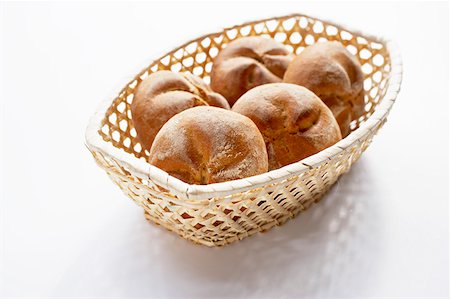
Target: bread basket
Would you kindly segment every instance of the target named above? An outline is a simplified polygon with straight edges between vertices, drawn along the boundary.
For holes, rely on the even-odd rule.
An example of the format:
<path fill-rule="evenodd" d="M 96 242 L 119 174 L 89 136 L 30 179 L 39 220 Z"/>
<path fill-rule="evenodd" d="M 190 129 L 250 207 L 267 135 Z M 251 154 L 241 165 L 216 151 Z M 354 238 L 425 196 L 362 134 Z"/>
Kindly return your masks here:
<path fill-rule="evenodd" d="M 320 199 L 342 174 L 348 170 L 370 143 L 373 137 L 383 125 L 400 89 L 402 68 L 400 57 L 393 43 L 382 38 L 346 29 L 337 24 L 300 14 L 254 21 L 227 28 L 222 31 L 205 35 L 186 43 L 157 59 L 132 79 L 115 97 L 104 102 L 90 121 L 86 131 L 86 144 L 99 166 L 104 169 L 112 180 L 134 201 L 143 208 L 147 219 L 172 231 L 184 238 L 208 246 L 218 246 L 225 245 L 282 224 Z M 142 149 L 136 138 L 136 133 L 131 121 L 130 105 L 137 85 L 151 73 L 160 70 L 171 70 L 177 72 L 189 72 L 202 78 L 208 83 L 213 59 L 225 45 L 236 38 L 253 35 L 273 37 L 297 55 L 306 46 L 322 40 L 338 40 L 360 60 L 365 77 L 364 86 L 365 90 L 366 114 L 351 124 L 352 133 L 335 145 L 303 160 L 257 176 L 221 183 L 205 185 L 192 185 L 184 183 L 146 162 L 147 151 Z"/>

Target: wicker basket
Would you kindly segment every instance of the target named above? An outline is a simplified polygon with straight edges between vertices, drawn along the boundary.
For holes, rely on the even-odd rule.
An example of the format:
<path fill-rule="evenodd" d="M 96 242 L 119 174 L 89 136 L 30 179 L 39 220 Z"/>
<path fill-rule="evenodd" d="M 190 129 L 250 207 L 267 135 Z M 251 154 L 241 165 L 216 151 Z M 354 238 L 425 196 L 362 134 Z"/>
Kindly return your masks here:
<path fill-rule="evenodd" d="M 380 38 L 345 29 L 339 25 L 300 14 L 286 16 L 250 22 L 197 38 L 164 55 L 134 77 L 115 98 L 104 103 L 92 118 L 86 132 L 86 143 L 98 164 L 126 194 L 144 209 L 146 218 L 194 242 L 209 246 L 218 246 L 227 244 L 284 223 L 319 200 L 336 181 L 340 175 L 346 172 L 368 146 L 376 133 L 384 123 L 400 89 L 401 79 L 401 60 L 392 43 Z M 159 70 L 170 70 L 178 72 L 189 72 L 201 77 L 208 83 L 213 59 L 221 49 L 234 39 L 252 35 L 267 36 L 285 44 L 288 49 L 297 54 L 306 46 L 322 40 L 339 40 L 360 60 L 365 77 L 365 115 L 351 124 L 352 133 L 333 146 L 301 161 L 267 173 L 243 179 L 210 185 L 188 185 L 146 162 L 148 152 L 142 149 L 136 138 L 136 132 L 132 125 L 130 107 L 137 85 L 150 74 Z"/>

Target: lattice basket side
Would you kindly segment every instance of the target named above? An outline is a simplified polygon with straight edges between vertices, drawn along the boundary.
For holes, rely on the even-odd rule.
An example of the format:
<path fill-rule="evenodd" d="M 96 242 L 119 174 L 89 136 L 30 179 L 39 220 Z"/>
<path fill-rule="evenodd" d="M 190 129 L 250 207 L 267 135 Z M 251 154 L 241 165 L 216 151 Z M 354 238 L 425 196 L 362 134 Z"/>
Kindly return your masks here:
<path fill-rule="evenodd" d="M 348 171 L 353 163 L 361 156 L 382 124 L 372 130 L 372 132 L 359 142 L 325 163 L 316 167 L 312 167 L 307 171 L 278 183 L 225 197 L 213 199 L 206 204 L 200 202 L 188 204 L 184 201 L 179 201 L 169 193 L 161 192 L 153 186 L 149 186 L 144 180 L 134 178 L 126 173 L 126 170 L 117 171 L 116 165 L 112 164 L 97 154 L 94 155 L 100 166 L 105 169 L 112 180 L 121 188 L 124 193 L 144 209 L 146 218 L 152 222 L 162 226 L 188 240 L 208 246 L 222 246 L 266 230 L 281 224 L 294 217 L 300 212 L 307 209 L 321 198 L 336 181 L 340 175 Z"/>

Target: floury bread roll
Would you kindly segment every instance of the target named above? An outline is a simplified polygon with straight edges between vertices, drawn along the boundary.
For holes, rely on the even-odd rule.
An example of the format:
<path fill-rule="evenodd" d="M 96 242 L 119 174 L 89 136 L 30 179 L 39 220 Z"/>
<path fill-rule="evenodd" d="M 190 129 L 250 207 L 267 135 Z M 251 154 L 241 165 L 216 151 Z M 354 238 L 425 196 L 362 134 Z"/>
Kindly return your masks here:
<path fill-rule="evenodd" d="M 221 108 L 200 106 L 186 110 L 176 115 L 167 122 L 158 133 L 153 143 L 149 157 L 149 163 L 165 171 L 171 175 L 187 183 L 194 184 L 202 184 L 217 183 L 257 175 L 268 171 L 268 159 L 263 137 L 254 123 L 248 118 L 240 114 Z"/>
<path fill-rule="evenodd" d="M 281 82 L 287 67 L 292 58 L 287 49 L 281 44 L 272 39 L 260 37 L 244 37 L 236 40 L 228 44 L 226 48 L 220 51 L 214 61 L 211 74 L 211 88 L 215 91 L 221 94 L 228 100 L 230 105 L 233 105 L 238 98 L 253 87 L 268 83 Z"/>
<path fill-rule="evenodd" d="M 156 135 L 163 125 L 174 115 L 184 110 L 197 106 L 215 106 L 227 109 L 230 108 L 228 102 L 219 94 L 212 91 L 201 79 L 189 74 L 174 73 L 169 71 L 159 71 L 152 74 L 138 85 L 131 107 L 132 117 L 133 124 L 136 130 L 138 138 L 144 149 L 150 150 L 151 146 Z"/>
<path fill-rule="evenodd" d="M 363 84 L 364 76 L 358 61 L 340 42 L 329 42 L 317 43 L 306 48 L 290 63 L 284 77 L 284 82 L 297 84 L 306 87 L 320 97 L 325 104 L 331 109 L 340 127 L 342 135 L 345 137 L 350 133 L 350 123 L 364 114 L 364 93 Z"/>
<path fill-rule="evenodd" d="M 263 136 L 267 149 L 269 161 L 269 171 L 299 161 L 324 149 L 338 142 L 341 138 L 339 127 L 329 108 L 313 93 L 307 89 L 298 85 L 283 83 L 274 83 L 256 87 L 244 94 L 231 109 L 248 117 L 256 124 Z"/>

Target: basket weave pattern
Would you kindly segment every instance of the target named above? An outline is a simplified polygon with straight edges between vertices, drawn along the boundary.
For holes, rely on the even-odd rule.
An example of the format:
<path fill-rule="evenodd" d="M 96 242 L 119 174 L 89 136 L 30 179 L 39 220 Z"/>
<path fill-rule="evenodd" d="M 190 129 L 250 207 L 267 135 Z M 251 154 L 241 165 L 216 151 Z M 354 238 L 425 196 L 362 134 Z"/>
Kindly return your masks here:
<path fill-rule="evenodd" d="M 302 15 L 292 15 L 248 23 L 204 36 L 185 44 L 163 56 L 137 75 L 101 113 L 99 120 L 93 127 L 101 142 L 108 143 L 108 148 L 114 148 L 115 154 L 94 145 L 88 139 L 87 144 L 98 164 L 125 193 L 144 209 L 146 218 L 175 232 L 186 239 L 209 246 L 218 246 L 227 244 L 283 223 L 318 200 L 336 181 L 340 175 L 348 170 L 370 143 L 373 137 L 386 120 L 390 106 L 376 118 L 371 117 L 377 110 L 385 95 L 390 84 L 392 69 L 390 53 L 382 40 L 346 30 L 337 25 Z M 307 46 L 322 40 L 337 40 L 359 59 L 365 76 L 365 114 L 351 124 L 352 133 L 340 143 L 316 155 L 277 171 L 272 171 L 258 178 L 219 184 L 215 187 L 187 185 L 166 174 L 162 176 L 151 166 L 142 171 L 132 165 L 138 161 L 142 167 L 148 154 L 139 144 L 131 120 L 130 106 L 137 85 L 150 74 L 159 70 L 171 70 L 177 72 L 189 72 L 202 78 L 209 84 L 213 57 L 230 42 L 240 37 L 256 35 L 270 37 L 284 44 L 292 52 L 298 54 Z M 370 117 L 371 125 L 358 130 Z"/>

